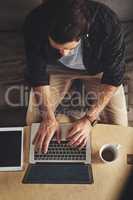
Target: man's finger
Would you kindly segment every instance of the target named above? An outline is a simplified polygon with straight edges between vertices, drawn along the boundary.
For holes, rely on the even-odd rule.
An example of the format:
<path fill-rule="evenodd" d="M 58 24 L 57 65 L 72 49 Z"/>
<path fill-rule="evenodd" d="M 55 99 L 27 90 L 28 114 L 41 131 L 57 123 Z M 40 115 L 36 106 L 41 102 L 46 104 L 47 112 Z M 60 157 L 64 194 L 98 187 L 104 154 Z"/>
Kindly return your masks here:
<path fill-rule="evenodd" d="M 80 150 L 84 147 L 85 147 L 87 143 L 87 139 L 84 139 L 81 145 L 79 146 L 79 150 Z"/>
<path fill-rule="evenodd" d="M 36 142 L 40 136 L 40 131 L 37 131 L 37 132 L 32 142 L 32 143 L 34 146 Z"/>
<path fill-rule="evenodd" d="M 77 132 L 70 140 L 68 143 L 69 146 L 70 144 L 70 146 L 78 140 L 82 134 L 82 132 Z"/>
<path fill-rule="evenodd" d="M 51 139 L 52 139 L 53 135 L 55 131 L 53 132 L 52 130 L 52 132 L 46 135 L 45 140 L 43 144 L 43 147 L 44 153 L 47 153 L 49 144 Z"/>
<path fill-rule="evenodd" d="M 84 135 L 83 135 L 81 136 L 80 136 L 78 140 L 74 143 L 73 142 L 73 147 L 77 147 L 77 146 L 81 145 L 84 140 Z"/>
<path fill-rule="evenodd" d="M 56 131 L 56 135 L 57 141 L 59 144 L 61 140 L 61 130 L 60 126 L 59 126 Z"/>
<path fill-rule="evenodd" d="M 39 139 L 40 135 L 41 135 L 42 127 L 42 123 L 40 123 L 38 130 L 33 140 L 32 144 L 35 145 Z"/>
<path fill-rule="evenodd" d="M 42 150 L 43 142 L 45 139 L 47 133 L 46 130 L 41 130 L 44 132 L 41 132 L 41 134 L 37 142 L 36 146 L 37 150 L 38 148 L 40 153 Z"/>
<path fill-rule="evenodd" d="M 69 131 L 66 138 L 68 139 L 74 135 L 75 134 L 77 134 L 75 133 L 79 131 L 77 128 L 73 127 L 70 132 Z"/>
<path fill-rule="evenodd" d="M 35 150 L 39 151 L 37 150 L 41 151 L 42 147 L 42 145 L 44 138 L 46 134 L 46 129 L 45 128 L 41 128 L 41 126 L 40 126 L 38 131 L 38 135 L 35 139 L 37 140 L 34 140 L 35 148 Z"/>

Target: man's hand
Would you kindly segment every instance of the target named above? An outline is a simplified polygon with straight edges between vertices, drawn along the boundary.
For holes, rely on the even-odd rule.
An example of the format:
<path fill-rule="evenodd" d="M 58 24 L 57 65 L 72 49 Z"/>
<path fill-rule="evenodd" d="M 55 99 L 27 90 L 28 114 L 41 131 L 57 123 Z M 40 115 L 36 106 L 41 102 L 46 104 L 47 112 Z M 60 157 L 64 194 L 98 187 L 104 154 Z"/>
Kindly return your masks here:
<path fill-rule="evenodd" d="M 38 152 L 39 149 L 39 152 L 44 151 L 42 152 L 47 153 L 48 149 L 48 148 L 50 141 L 54 135 L 55 133 L 56 135 L 56 137 L 59 144 L 60 142 L 60 138 L 61 132 L 59 124 L 56 120 L 56 118 L 47 119 L 47 118 L 41 122 L 39 128 L 33 141 L 34 146 L 35 144 L 35 148 Z"/>
<path fill-rule="evenodd" d="M 89 133 L 91 129 L 91 124 L 87 118 L 85 117 L 84 117 L 79 120 L 75 122 L 74 122 L 67 135 L 67 140 L 69 140 L 68 145 L 71 145 L 69 146 L 76 148 L 74 147 L 78 147 L 80 151 L 86 144 L 89 136 Z"/>

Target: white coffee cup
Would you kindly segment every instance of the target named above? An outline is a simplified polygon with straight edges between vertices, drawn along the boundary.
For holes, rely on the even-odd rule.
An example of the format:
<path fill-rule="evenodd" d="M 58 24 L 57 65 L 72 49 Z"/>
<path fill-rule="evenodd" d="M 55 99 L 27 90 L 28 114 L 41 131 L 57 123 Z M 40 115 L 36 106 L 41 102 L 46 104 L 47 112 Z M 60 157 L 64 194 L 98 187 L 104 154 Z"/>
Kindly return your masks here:
<path fill-rule="evenodd" d="M 115 161 L 118 157 L 119 153 L 119 148 L 122 146 L 119 144 L 106 144 L 104 145 L 100 148 L 99 155 L 101 159 L 104 163 L 111 163 Z"/>

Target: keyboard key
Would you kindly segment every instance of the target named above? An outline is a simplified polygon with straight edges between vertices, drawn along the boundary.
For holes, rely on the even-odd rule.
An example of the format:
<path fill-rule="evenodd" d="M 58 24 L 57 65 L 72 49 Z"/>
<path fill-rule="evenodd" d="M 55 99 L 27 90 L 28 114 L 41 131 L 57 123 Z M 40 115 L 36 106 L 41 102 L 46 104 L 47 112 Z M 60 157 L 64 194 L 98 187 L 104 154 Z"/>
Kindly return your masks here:
<path fill-rule="evenodd" d="M 86 158 L 86 149 L 85 147 L 81 150 L 75 148 L 71 148 L 71 147 L 67 145 L 67 141 L 61 141 L 61 142 L 59 145 L 56 140 L 52 140 L 49 145 L 49 148 L 47 154 L 44 154 L 42 151 L 41 153 L 35 152 L 34 157 L 37 160 L 85 160 Z"/>

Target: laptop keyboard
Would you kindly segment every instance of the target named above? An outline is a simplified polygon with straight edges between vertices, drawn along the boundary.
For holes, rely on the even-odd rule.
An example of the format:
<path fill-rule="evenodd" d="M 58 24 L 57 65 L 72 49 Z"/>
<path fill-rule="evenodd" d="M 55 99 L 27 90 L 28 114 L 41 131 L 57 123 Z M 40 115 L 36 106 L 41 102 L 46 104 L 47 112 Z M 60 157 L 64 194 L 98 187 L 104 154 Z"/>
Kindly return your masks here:
<path fill-rule="evenodd" d="M 84 147 L 84 148 L 80 150 L 76 148 L 71 148 L 71 147 L 67 145 L 68 141 L 61 141 L 61 142 L 59 145 L 56 140 L 52 140 L 49 145 L 48 151 L 45 155 L 42 151 L 41 153 L 35 151 L 34 154 L 34 159 L 37 160 L 86 160 L 86 147 Z"/>

